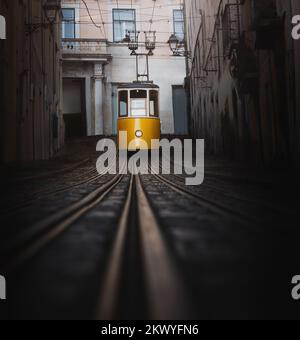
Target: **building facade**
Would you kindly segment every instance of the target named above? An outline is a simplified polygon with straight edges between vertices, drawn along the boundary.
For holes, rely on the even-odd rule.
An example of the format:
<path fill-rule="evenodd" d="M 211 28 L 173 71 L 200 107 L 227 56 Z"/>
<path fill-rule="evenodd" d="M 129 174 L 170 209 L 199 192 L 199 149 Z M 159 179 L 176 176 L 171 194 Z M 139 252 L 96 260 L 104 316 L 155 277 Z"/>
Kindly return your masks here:
<path fill-rule="evenodd" d="M 224 155 L 234 158 L 245 158 L 260 162 L 271 163 L 275 161 L 288 160 L 299 157 L 299 71 L 299 43 L 292 40 L 291 33 L 292 16 L 299 13 L 299 1 L 261 0 L 185 0 L 185 7 L 187 48 L 192 53 L 189 62 L 189 80 L 191 99 L 192 132 L 194 136 L 206 139 L 207 148 L 213 153 Z"/>
<path fill-rule="evenodd" d="M 63 142 L 63 123 L 61 111 L 61 57 L 60 38 L 61 34 L 60 15 L 60 1 L 54 0 L 24 0 L 16 1 L 0 0 L 0 15 L 4 17 L 6 35 L 6 39 L 0 40 L 0 104 L 1 118 L 0 129 L 1 151 L 0 158 L 2 163 L 17 161 L 39 160 L 48 159 L 59 149 Z"/>
<path fill-rule="evenodd" d="M 105 1 L 91 0 L 63 0 L 62 4 L 63 22 L 62 26 L 63 64 L 63 108 L 67 137 L 73 137 L 81 135 L 115 135 L 117 131 L 117 88 L 119 84 L 130 83 L 137 80 L 136 75 L 136 58 L 130 55 L 128 44 L 123 41 L 128 31 L 140 31 L 140 43 L 144 42 L 144 31 L 156 31 L 156 48 L 153 55 L 149 59 L 149 65 L 150 79 L 160 87 L 160 99 L 161 125 L 162 133 L 169 134 L 176 132 L 180 134 L 187 134 L 187 114 L 184 105 L 177 105 L 173 97 L 181 99 L 181 104 L 186 101 L 184 82 L 186 74 L 186 64 L 184 58 L 171 56 L 168 42 L 170 35 L 174 33 L 183 38 L 184 30 L 184 23 L 182 1 L 178 0 L 136 0 L 132 1 L 124 0 L 109 0 Z M 146 68 L 146 58 L 142 55 L 138 60 L 139 73 L 145 74 Z M 144 46 L 140 45 L 139 53 L 144 51 Z M 138 80 L 147 80 L 142 78 Z"/>

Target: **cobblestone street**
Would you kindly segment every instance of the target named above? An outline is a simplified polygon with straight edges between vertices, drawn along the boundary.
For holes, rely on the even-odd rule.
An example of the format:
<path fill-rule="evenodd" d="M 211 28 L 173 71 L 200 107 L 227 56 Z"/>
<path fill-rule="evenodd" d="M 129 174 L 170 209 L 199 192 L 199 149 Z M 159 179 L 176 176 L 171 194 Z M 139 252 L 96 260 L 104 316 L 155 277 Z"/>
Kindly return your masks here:
<path fill-rule="evenodd" d="M 96 138 L 74 140 L 52 161 L 27 164 L 22 168 L 2 168 L 5 188 L 1 193 L 0 268 L 7 278 L 8 300 L 0 306 L 3 318 L 61 319 L 118 318 L 122 319 L 167 318 L 171 319 L 296 318 L 300 308 L 291 298 L 291 279 L 299 270 L 299 214 L 298 183 L 293 181 L 293 174 L 281 170 L 276 173 L 260 172 L 228 161 L 206 158 L 205 182 L 200 187 L 186 187 L 182 175 L 146 175 L 142 176 L 118 175 L 99 175 L 96 170 Z"/>

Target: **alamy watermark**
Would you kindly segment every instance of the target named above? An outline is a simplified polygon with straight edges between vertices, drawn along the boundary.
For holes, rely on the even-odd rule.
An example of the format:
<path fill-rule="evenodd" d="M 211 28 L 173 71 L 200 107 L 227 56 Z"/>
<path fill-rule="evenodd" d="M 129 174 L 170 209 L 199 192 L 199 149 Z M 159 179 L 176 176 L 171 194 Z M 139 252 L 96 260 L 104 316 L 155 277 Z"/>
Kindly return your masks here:
<path fill-rule="evenodd" d="M 5 277 L 0 275 L 0 300 L 6 300 L 6 281 Z"/>
<path fill-rule="evenodd" d="M 300 15 L 297 15 L 293 17 L 292 20 L 293 29 L 292 30 L 292 36 L 294 40 L 299 40 L 300 38 Z"/>
<path fill-rule="evenodd" d="M 293 277 L 292 281 L 292 285 L 294 286 L 292 290 L 292 298 L 295 300 L 300 300 L 300 275 L 297 275 Z"/>
<path fill-rule="evenodd" d="M 6 38 L 6 21 L 4 16 L 0 15 L 0 40 L 5 40 Z"/>
<path fill-rule="evenodd" d="M 135 175 L 139 174 L 146 175 L 146 174 L 167 175 L 173 174 L 178 175 L 185 173 L 188 177 L 184 180 L 187 186 L 197 186 L 202 184 L 204 180 L 204 140 L 198 140 L 194 141 L 186 138 L 183 142 L 179 139 L 174 139 L 170 141 L 166 139 L 160 140 L 152 140 L 151 149 L 149 153 L 147 143 L 141 139 L 139 142 L 139 150 L 128 158 L 127 145 L 129 150 L 135 149 L 135 142 L 127 143 L 127 132 L 122 130 L 119 134 L 119 149 L 112 139 L 103 139 L 98 142 L 97 147 L 97 151 L 102 153 L 97 162 L 96 166 L 99 174 L 131 174 Z M 117 148 L 119 151 L 117 158 Z"/>

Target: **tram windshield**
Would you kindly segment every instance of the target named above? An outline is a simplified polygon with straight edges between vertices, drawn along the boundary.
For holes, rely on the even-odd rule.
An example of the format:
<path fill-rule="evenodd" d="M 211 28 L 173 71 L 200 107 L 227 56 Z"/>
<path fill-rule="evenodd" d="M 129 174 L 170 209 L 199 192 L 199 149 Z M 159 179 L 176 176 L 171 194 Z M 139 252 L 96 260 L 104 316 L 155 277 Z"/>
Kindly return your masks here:
<path fill-rule="evenodd" d="M 130 92 L 131 104 L 131 115 L 132 117 L 136 117 L 147 116 L 147 91 L 143 90 L 134 90 Z"/>
<path fill-rule="evenodd" d="M 119 107 L 119 117 L 159 117 L 159 91 L 154 89 L 144 90 L 146 89 L 137 89 L 129 90 L 125 89 L 119 91 L 118 97 Z"/>

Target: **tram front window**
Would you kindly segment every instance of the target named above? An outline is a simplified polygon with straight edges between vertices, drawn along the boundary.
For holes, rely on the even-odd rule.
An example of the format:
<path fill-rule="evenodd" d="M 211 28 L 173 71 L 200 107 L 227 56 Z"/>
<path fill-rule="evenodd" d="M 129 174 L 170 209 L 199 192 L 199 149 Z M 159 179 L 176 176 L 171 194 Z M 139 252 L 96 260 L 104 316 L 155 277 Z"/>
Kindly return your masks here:
<path fill-rule="evenodd" d="M 126 117 L 128 114 L 128 91 L 120 91 L 119 94 L 119 116 L 122 117 Z"/>
<path fill-rule="evenodd" d="M 130 94 L 131 98 L 131 116 L 134 117 L 140 117 L 147 116 L 147 91 L 141 90 L 135 90 L 130 92 L 132 93 Z"/>

